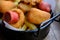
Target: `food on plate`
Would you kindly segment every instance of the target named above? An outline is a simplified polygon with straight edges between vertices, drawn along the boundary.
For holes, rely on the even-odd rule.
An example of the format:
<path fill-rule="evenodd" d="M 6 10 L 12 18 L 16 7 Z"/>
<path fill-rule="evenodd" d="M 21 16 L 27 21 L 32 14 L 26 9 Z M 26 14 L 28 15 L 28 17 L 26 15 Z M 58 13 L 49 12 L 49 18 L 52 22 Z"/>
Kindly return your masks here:
<path fill-rule="evenodd" d="M 19 15 L 19 21 L 17 23 L 13 24 L 11 24 L 12 26 L 18 28 L 22 27 L 22 26 L 24 23 L 25 17 L 23 12 L 19 9 L 14 9 L 11 11 L 17 12 Z"/>
<path fill-rule="evenodd" d="M 23 12 L 19 9 L 12 9 L 12 11 L 18 13 L 19 19 L 16 23 L 10 24 L 11 25 L 16 28 L 21 28 L 24 23 L 25 17 Z"/>
<path fill-rule="evenodd" d="M 3 20 L 4 20 L 10 24 L 16 23 L 19 19 L 18 13 L 17 13 L 13 11 L 7 11 L 3 16 Z"/>
<path fill-rule="evenodd" d="M 22 28 L 21 29 L 22 31 L 26 31 L 27 27 L 25 24 L 24 24 Z"/>
<path fill-rule="evenodd" d="M 9 1 L 16 2 L 20 2 L 20 0 L 6 0 Z"/>
<path fill-rule="evenodd" d="M 10 1 L 0 1 L 0 12 L 4 13 L 9 10 L 10 10 L 15 7 L 14 3 Z"/>
<path fill-rule="evenodd" d="M 1 1 L 6 1 L 4 0 L 0 0 Z"/>
<path fill-rule="evenodd" d="M 27 12 L 27 20 L 32 23 L 37 24 L 43 23 L 42 22 L 47 20 L 50 19 L 50 15 L 51 17 L 50 13 L 40 10 L 36 8 L 32 8 L 28 14 Z"/>
<path fill-rule="evenodd" d="M 34 5 L 36 5 L 36 3 L 43 1 L 41 0 L 20 0 L 27 4 Z"/>
<path fill-rule="evenodd" d="M 0 11 L 1 13 L 0 14 L 3 14 L 3 17 L 2 17 L 3 22 L 8 25 L 8 27 L 11 27 L 12 29 L 16 29 L 18 31 L 19 29 L 20 31 L 31 31 L 31 30 L 38 30 L 39 27 L 41 23 L 49 19 L 50 19 L 51 15 L 50 15 L 50 11 L 51 11 L 51 5 L 46 2 L 43 1 L 41 0 L 6 0 L 6 1 L 0 1 Z M 4 21 L 6 21 L 4 22 Z M 6 23 L 5 22 L 6 22 Z M 9 24 L 9 25 L 8 24 Z"/>
<path fill-rule="evenodd" d="M 18 5 L 21 0 L 14 0 L 14 3 L 17 7 Z"/>
<path fill-rule="evenodd" d="M 16 0 L 7 0 L 5 1 L 10 1 L 14 2 Z"/>
<path fill-rule="evenodd" d="M 38 28 L 33 24 L 27 21 L 25 21 L 26 26 L 31 30 L 34 30 Z"/>
<path fill-rule="evenodd" d="M 44 11 L 50 12 L 51 8 L 51 5 L 48 3 L 43 1 L 41 2 L 40 2 L 38 6 L 40 7 L 38 8 Z"/>
<path fill-rule="evenodd" d="M 21 0 L 5 0 L 7 1 L 11 1 L 12 2 L 17 6 L 20 1 Z"/>
<path fill-rule="evenodd" d="M 32 6 L 22 3 L 21 2 L 18 6 L 18 8 L 22 10 L 24 12 L 29 11 L 32 7 Z"/>

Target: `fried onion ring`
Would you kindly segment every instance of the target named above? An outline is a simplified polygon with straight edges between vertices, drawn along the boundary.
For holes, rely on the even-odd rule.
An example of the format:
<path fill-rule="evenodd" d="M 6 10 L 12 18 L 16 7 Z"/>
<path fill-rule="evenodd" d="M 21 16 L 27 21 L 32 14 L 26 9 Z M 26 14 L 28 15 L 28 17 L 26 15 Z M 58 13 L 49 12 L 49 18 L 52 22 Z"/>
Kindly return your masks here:
<path fill-rule="evenodd" d="M 9 25 L 13 25 L 12 26 L 17 28 L 21 28 L 24 23 L 25 17 L 23 12 L 19 9 L 12 9 L 12 11 L 17 12 L 19 15 L 19 19 L 17 23 L 11 24 Z"/>

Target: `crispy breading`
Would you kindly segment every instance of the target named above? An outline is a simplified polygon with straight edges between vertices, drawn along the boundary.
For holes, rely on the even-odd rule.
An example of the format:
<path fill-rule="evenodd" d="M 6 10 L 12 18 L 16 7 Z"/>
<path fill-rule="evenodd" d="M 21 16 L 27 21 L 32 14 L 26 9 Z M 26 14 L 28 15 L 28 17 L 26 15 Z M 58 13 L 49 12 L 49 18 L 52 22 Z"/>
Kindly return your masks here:
<path fill-rule="evenodd" d="M 27 20 L 32 23 L 37 24 L 39 24 L 46 20 L 50 19 L 50 15 L 51 17 L 50 13 L 40 10 L 36 8 L 32 8 L 28 14 L 27 15 Z"/>
<path fill-rule="evenodd" d="M 30 3 L 32 5 L 36 5 L 36 3 L 38 3 L 42 1 L 43 0 L 20 0 L 26 3 Z"/>
<path fill-rule="evenodd" d="M 11 11 L 17 12 L 19 15 L 19 19 L 17 23 L 11 24 L 12 26 L 17 28 L 21 28 L 24 23 L 25 19 L 24 13 L 19 9 L 14 9 Z"/>
<path fill-rule="evenodd" d="M 18 8 L 22 10 L 24 12 L 28 11 L 33 7 L 31 5 L 23 4 L 25 3 L 20 3 L 18 6 Z"/>
<path fill-rule="evenodd" d="M 4 13 L 9 10 L 15 7 L 14 3 L 10 1 L 0 1 L 0 12 Z"/>

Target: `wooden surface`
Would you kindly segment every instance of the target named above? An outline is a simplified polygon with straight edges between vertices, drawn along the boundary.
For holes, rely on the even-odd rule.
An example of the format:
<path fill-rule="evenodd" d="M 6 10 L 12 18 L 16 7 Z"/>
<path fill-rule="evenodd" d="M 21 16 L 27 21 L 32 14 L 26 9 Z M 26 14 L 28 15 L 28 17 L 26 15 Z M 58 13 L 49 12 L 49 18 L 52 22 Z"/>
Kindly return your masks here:
<path fill-rule="evenodd" d="M 60 23 L 56 22 L 53 22 L 51 25 L 50 31 L 48 35 L 44 40 L 60 40 Z"/>

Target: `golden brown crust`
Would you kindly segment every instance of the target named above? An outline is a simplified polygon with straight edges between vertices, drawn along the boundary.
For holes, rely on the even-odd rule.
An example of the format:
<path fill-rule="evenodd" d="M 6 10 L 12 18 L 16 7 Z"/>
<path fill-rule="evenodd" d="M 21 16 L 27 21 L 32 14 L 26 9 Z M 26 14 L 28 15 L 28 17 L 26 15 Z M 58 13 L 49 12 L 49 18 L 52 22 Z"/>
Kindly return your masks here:
<path fill-rule="evenodd" d="M 29 22 L 36 24 L 39 24 L 46 20 L 50 19 L 50 15 L 51 17 L 50 13 L 40 10 L 36 8 L 32 8 L 28 14 L 27 13 L 27 18 Z"/>
<path fill-rule="evenodd" d="M 12 11 L 17 12 L 19 15 L 19 21 L 17 23 L 13 24 L 11 24 L 12 26 L 17 28 L 21 28 L 24 22 L 25 18 L 24 13 L 19 9 L 12 9 Z"/>
<path fill-rule="evenodd" d="M 33 7 L 31 5 L 23 4 L 25 3 L 20 3 L 18 6 L 18 8 L 22 10 L 24 12 L 30 11 L 29 10 Z"/>
<path fill-rule="evenodd" d="M 5 0 L 0 0 L 1 1 L 7 1 Z"/>
<path fill-rule="evenodd" d="M 10 1 L 14 2 L 16 0 L 8 0 L 6 1 Z"/>
<path fill-rule="evenodd" d="M 5 0 L 7 1 L 18 2 L 20 2 L 20 0 Z"/>
<path fill-rule="evenodd" d="M 4 13 L 9 10 L 15 7 L 14 3 L 10 1 L 0 1 L 0 12 Z"/>
<path fill-rule="evenodd" d="M 43 0 L 20 0 L 26 3 L 29 3 L 31 5 L 36 5 L 36 3 L 38 3 L 42 1 Z"/>

